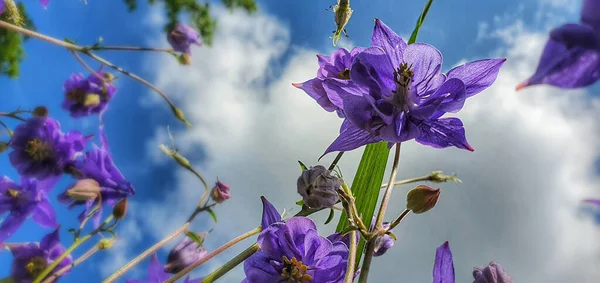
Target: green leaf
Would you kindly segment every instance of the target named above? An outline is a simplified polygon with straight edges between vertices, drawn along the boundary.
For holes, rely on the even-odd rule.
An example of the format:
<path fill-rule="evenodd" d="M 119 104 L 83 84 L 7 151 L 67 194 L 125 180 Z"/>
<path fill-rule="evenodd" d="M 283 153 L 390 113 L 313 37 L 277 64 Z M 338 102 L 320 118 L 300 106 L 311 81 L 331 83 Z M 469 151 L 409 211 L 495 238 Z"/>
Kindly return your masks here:
<path fill-rule="evenodd" d="M 417 21 L 415 28 L 408 42 L 408 44 L 410 44 L 415 43 L 421 26 L 423 23 L 425 19 L 433 0 L 428 0 L 420 16 Z"/>
<path fill-rule="evenodd" d="M 303 206 L 304 202 L 303 200 L 300 200 L 296 202 L 297 205 L 302 206 Z"/>
<path fill-rule="evenodd" d="M 326 225 L 332 221 L 335 215 L 334 210 L 335 209 L 330 209 L 330 212 L 328 217 L 325 223 L 324 224 Z"/>
<path fill-rule="evenodd" d="M 389 154 L 389 149 L 386 141 L 374 144 L 370 144 L 366 146 L 356 174 L 351 187 L 352 192 L 355 197 L 358 212 L 362 217 L 364 224 L 369 228 L 374 213 L 386 167 Z M 336 231 L 341 232 L 349 226 L 345 212 L 343 212 L 337 227 Z M 362 237 L 357 250 L 357 267 L 362 255 L 365 243 Z"/>
<path fill-rule="evenodd" d="M 214 211 L 210 208 L 208 208 L 207 211 L 215 222 L 217 222 L 217 217 Z"/>
<path fill-rule="evenodd" d="M 199 239 L 201 238 L 195 233 L 190 231 L 188 231 L 184 234 L 198 244 L 200 246 L 204 245 L 203 244 L 203 239 Z"/>
<path fill-rule="evenodd" d="M 302 170 L 303 171 L 304 171 L 308 170 L 305 164 L 303 164 L 299 159 L 298 162 L 299 163 Z"/>
<path fill-rule="evenodd" d="M 7 29 L 0 29 L 0 75 L 4 75 L 11 78 L 17 78 L 19 75 L 19 65 L 26 58 L 22 43 L 29 38 L 28 37 Z M 26 12 L 25 7 L 22 3 L 18 3 L 17 7 L 22 20 L 23 27 L 31 30 L 35 30 L 35 27 Z M 11 22 L 9 13 L 5 12 L 5 13 L 0 14 L 0 20 Z"/>

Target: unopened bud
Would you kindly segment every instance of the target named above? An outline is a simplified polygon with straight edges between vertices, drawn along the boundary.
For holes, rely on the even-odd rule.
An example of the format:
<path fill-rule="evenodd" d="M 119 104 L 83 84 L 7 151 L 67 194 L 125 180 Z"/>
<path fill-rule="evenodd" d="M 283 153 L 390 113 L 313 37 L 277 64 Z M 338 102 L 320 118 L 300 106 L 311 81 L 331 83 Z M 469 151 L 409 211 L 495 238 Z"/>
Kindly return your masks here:
<path fill-rule="evenodd" d="M 189 161 L 184 157 L 174 150 L 169 148 L 163 144 L 162 143 L 159 147 L 164 153 L 171 157 L 181 166 L 185 168 L 191 168 L 191 165 Z"/>
<path fill-rule="evenodd" d="M 33 109 L 32 114 L 36 117 L 47 117 L 49 113 L 48 109 L 44 106 L 39 106 Z"/>
<path fill-rule="evenodd" d="M 125 198 L 120 201 L 114 206 L 112 214 L 115 219 L 119 220 L 123 218 L 126 214 L 127 210 L 127 198 Z"/>
<path fill-rule="evenodd" d="M 501 265 L 491 261 L 488 266 L 484 267 L 478 267 L 474 268 L 473 275 L 474 279 L 473 283 L 514 283 L 510 276 L 506 273 Z"/>
<path fill-rule="evenodd" d="M 201 246 L 195 241 L 189 237 L 186 237 L 173 247 L 169 254 L 167 259 L 167 263 L 164 268 L 164 271 L 168 273 L 177 273 L 204 257 L 208 254 L 207 250 Z M 203 239 L 206 235 L 202 233 L 196 233 L 197 237 Z"/>
<path fill-rule="evenodd" d="M 181 55 L 177 56 L 178 62 L 182 65 L 191 65 L 191 56 L 186 53 L 182 53 Z"/>
<path fill-rule="evenodd" d="M 107 249 L 111 248 L 116 241 L 115 238 L 104 238 L 100 240 L 98 244 L 98 248 L 101 250 Z"/>
<path fill-rule="evenodd" d="M 305 205 L 312 209 L 331 208 L 340 199 L 337 191 L 342 186 L 343 180 L 331 175 L 331 172 L 321 165 L 317 165 L 303 172 L 297 181 L 297 191 L 303 198 Z"/>
<path fill-rule="evenodd" d="M 92 179 L 83 179 L 77 181 L 71 188 L 66 191 L 66 195 L 72 199 L 78 201 L 84 201 L 93 200 L 97 198 L 101 191 L 100 187 L 98 182 Z"/>
<path fill-rule="evenodd" d="M 9 144 L 6 142 L 0 142 L 0 153 L 1 153 L 9 149 Z"/>
<path fill-rule="evenodd" d="M 429 176 L 429 180 L 432 182 L 439 183 L 450 181 L 456 183 L 461 183 L 462 181 L 455 176 L 457 175 L 446 175 L 441 171 L 434 171 L 436 172 L 432 172 Z"/>
<path fill-rule="evenodd" d="M 420 185 L 408 192 L 407 197 L 407 209 L 411 210 L 413 213 L 418 214 L 423 213 L 433 208 L 436 204 L 438 200 L 440 193 L 440 189 L 435 190 L 427 186 L 423 185 Z"/>
<path fill-rule="evenodd" d="M 181 121 L 186 124 L 187 127 L 191 127 L 191 125 L 187 119 L 186 119 L 184 114 L 183 111 L 178 108 L 174 106 L 170 107 L 172 108 L 173 113 L 177 119 Z"/>
<path fill-rule="evenodd" d="M 214 201 L 218 203 L 222 203 L 226 200 L 231 198 L 230 190 L 229 186 L 219 181 L 217 181 L 214 188 L 212 189 L 211 196 Z"/>

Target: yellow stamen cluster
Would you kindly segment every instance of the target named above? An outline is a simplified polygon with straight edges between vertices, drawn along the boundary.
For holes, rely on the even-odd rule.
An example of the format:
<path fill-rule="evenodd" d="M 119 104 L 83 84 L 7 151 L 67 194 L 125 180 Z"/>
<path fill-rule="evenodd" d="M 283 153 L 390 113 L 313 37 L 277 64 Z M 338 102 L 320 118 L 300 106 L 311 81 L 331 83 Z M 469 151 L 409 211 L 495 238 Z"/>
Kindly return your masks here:
<path fill-rule="evenodd" d="M 51 157 L 52 153 L 52 149 L 50 145 L 46 142 L 43 142 L 39 139 L 38 138 L 28 141 L 27 146 L 26 144 L 25 152 L 36 161 L 43 161 Z"/>
<path fill-rule="evenodd" d="M 11 197 L 14 198 L 15 198 L 19 197 L 20 192 L 16 190 L 11 188 L 8 188 L 6 194 Z"/>
<path fill-rule="evenodd" d="M 346 68 L 345 69 L 345 70 L 341 72 L 338 73 L 338 78 L 345 80 L 350 80 L 350 69 Z"/>
<path fill-rule="evenodd" d="M 306 273 L 308 267 L 294 257 L 290 259 L 283 255 L 282 260 L 283 258 L 284 267 L 282 271 L 281 276 L 285 278 L 288 278 L 288 282 L 299 283 L 304 283 L 311 282 L 312 278 L 313 277 Z"/>
<path fill-rule="evenodd" d="M 84 89 L 80 88 L 77 88 L 73 89 L 66 94 L 67 99 L 76 103 L 78 103 L 82 104 L 85 102 L 86 98 L 86 92 Z"/>
<path fill-rule="evenodd" d="M 38 256 L 31 259 L 25 266 L 25 268 L 27 272 L 31 277 L 31 278 L 35 278 L 47 267 L 47 263 L 45 259 L 42 257 Z"/>

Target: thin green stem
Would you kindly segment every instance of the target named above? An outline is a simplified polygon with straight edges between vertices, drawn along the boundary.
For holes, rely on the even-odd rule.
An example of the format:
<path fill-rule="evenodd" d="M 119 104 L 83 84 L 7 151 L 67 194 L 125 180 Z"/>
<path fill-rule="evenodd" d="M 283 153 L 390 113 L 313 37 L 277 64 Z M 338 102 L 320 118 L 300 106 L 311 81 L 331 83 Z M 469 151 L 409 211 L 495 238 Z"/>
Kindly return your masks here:
<path fill-rule="evenodd" d="M 251 246 L 245 250 L 211 273 L 203 279 L 200 283 L 211 283 L 215 281 L 228 272 L 244 261 L 260 249 L 257 243 L 256 243 Z"/>
<path fill-rule="evenodd" d="M 345 152 L 339 152 L 331 164 L 328 169 L 330 171 L 335 169 L 335 167 L 339 161 L 342 157 L 344 153 Z"/>
<path fill-rule="evenodd" d="M 58 264 L 63 261 L 66 257 L 72 253 L 75 249 L 88 240 L 94 235 L 90 234 L 89 234 L 85 236 L 74 241 L 74 243 L 62 254 L 51 264 L 39 274 L 33 282 L 34 283 L 40 283 L 51 271 L 55 269 Z"/>
<path fill-rule="evenodd" d="M 354 280 L 354 273 L 356 261 L 357 238 L 357 232 L 353 231 L 355 232 L 350 232 L 350 241 L 349 254 L 348 261 L 344 283 L 352 283 Z"/>
<path fill-rule="evenodd" d="M 419 177 L 414 178 L 397 181 L 392 184 L 395 186 L 397 186 L 412 183 L 424 181 L 431 181 L 431 179 L 430 175 L 425 176 Z M 384 184 L 380 187 L 382 188 L 386 188 L 388 185 L 389 184 Z"/>
<path fill-rule="evenodd" d="M 405 216 L 409 214 L 410 210 L 409 209 L 405 209 L 393 222 L 391 222 L 389 227 L 387 230 L 389 231 L 393 229 L 402 221 Z"/>
<path fill-rule="evenodd" d="M 71 264 L 64 267 L 59 270 L 51 275 L 41 283 L 50 283 L 54 281 L 59 277 L 81 263 L 86 260 L 90 257 L 95 253 L 100 250 L 100 248 L 98 244 L 97 244 L 81 256 Z"/>
<path fill-rule="evenodd" d="M 233 239 L 215 250 L 199 260 L 193 263 L 176 274 L 172 277 L 168 279 L 165 283 L 172 283 L 181 278 L 193 270 L 212 258 L 217 255 L 243 240 L 248 238 L 261 232 L 262 228 L 258 227 L 239 236 Z"/>
<path fill-rule="evenodd" d="M 146 47 L 128 46 L 95 46 L 97 47 L 91 46 L 87 46 L 89 47 L 83 47 L 88 50 L 92 50 L 101 51 L 108 50 L 129 51 L 144 51 L 159 52 L 174 53 L 174 50 L 169 48 L 150 48 Z"/>

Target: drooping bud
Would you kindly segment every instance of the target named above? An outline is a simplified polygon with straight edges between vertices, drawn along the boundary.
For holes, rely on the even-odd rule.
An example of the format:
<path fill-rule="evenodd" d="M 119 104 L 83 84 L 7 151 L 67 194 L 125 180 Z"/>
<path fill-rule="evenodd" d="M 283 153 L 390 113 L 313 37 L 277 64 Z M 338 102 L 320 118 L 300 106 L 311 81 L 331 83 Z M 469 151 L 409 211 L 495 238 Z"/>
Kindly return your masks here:
<path fill-rule="evenodd" d="M 173 113 L 177 119 L 184 123 L 188 128 L 191 127 L 191 123 L 187 120 L 182 110 L 174 106 L 171 107 Z"/>
<path fill-rule="evenodd" d="M 98 244 L 98 248 L 102 250 L 106 249 L 110 249 L 116 241 L 116 239 L 114 238 L 104 238 L 100 240 Z"/>
<path fill-rule="evenodd" d="M 317 165 L 303 172 L 297 181 L 297 191 L 303 198 L 305 205 L 312 209 L 329 208 L 333 207 L 339 199 L 337 191 L 341 187 L 343 180 L 331 175 L 331 172 L 321 165 Z"/>
<path fill-rule="evenodd" d="M 178 62 L 182 65 L 191 65 L 191 56 L 186 53 L 182 53 L 181 55 L 177 56 Z"/>
<path fill-rule="evenodd" d="M 118 220 L 122 219 L 126 214 L 127 210 L 127 198 L 125 198 L 120 201 L 114 206 L 112 214 L 115 219 Z"/>
<path fill-rule="evenodd" d="M 226 200 L 231 198 L 230 190 L 229 186 L 219 181 L 217 181 L 214 188 L 212 189 L 211 196 L 214 201 L 218 203 L 222 203 Z"/>
<path fill-rule="evenodd" d="M 411 210 L 413 213 L 418 214 L 423 213 L 433 208 L 436 204 L 438 200 L 440 193 L 440 189 L 435 190 L 425 185 L 420 185 L 408 192 L 407 197 L 407 209 Z"/>
<path fill-rule="evenodd" d="M 513 281 L 510 277 L 504 270 L 502 266 L 492 261 L 488 266 L 484 267 L 475 267 L 473 273 L 474 280 L 473 283 L 513 283 Z"/>
<path fill-rule="evenodd" d="M 83 179 L 77 181 L 72 187 L 67 190 L 65 194 L 72 199 L 76 201 L 84 201 L 93 200 L 97 198 L 100 194 L 101 190 L 100 186 L 98 182 L 92 179 Z"/>
<path fill-rule="evenodd" d="M 386 251 L 392 247 L 393 247 L 395 241 L 393 237 L 387 234 L 384 234 L 386 235 L 376 237 L 374 241 L 374 244 L 375 248 L 373 252 L 373 256 L 376 257 L 380 256 L 386 253 Z M 387 230 L 390 226 L 390 222 L 384 222 L 383 224 L 383 228 Z"/>
<path fill-rule="evenodd" d="M 184 24 L 178 23 L 169 33 L 167 37 L 168 41 L 172 47 L 176 52 L 186 53 L 191 55 L 191 44 L 201 45 L 199 38 L 199 34 L 192 28 Z"/>
<path fill-rule="evenodd" d="M 201 246 L 195 241 L 189 237 L 186 237 L 173 247 L 173 248 L 170 252 L 167 259 L 167 263 L 164 268 L 164 271 L 168 273 L 177 273 L 193 263 L 199 260 L 208 254 L 207 250 Z M 195 233 L 200 238 L 205 238 L 205 233 Z"/>
<path fill-rule="evenodd" d="M 37 108 L 36 106 L 32 112 L 32 114 L 36 117 L 46 117 L 49 115 L 49 111 L 48 110 L 45 106 L 38 106 Z"/>

